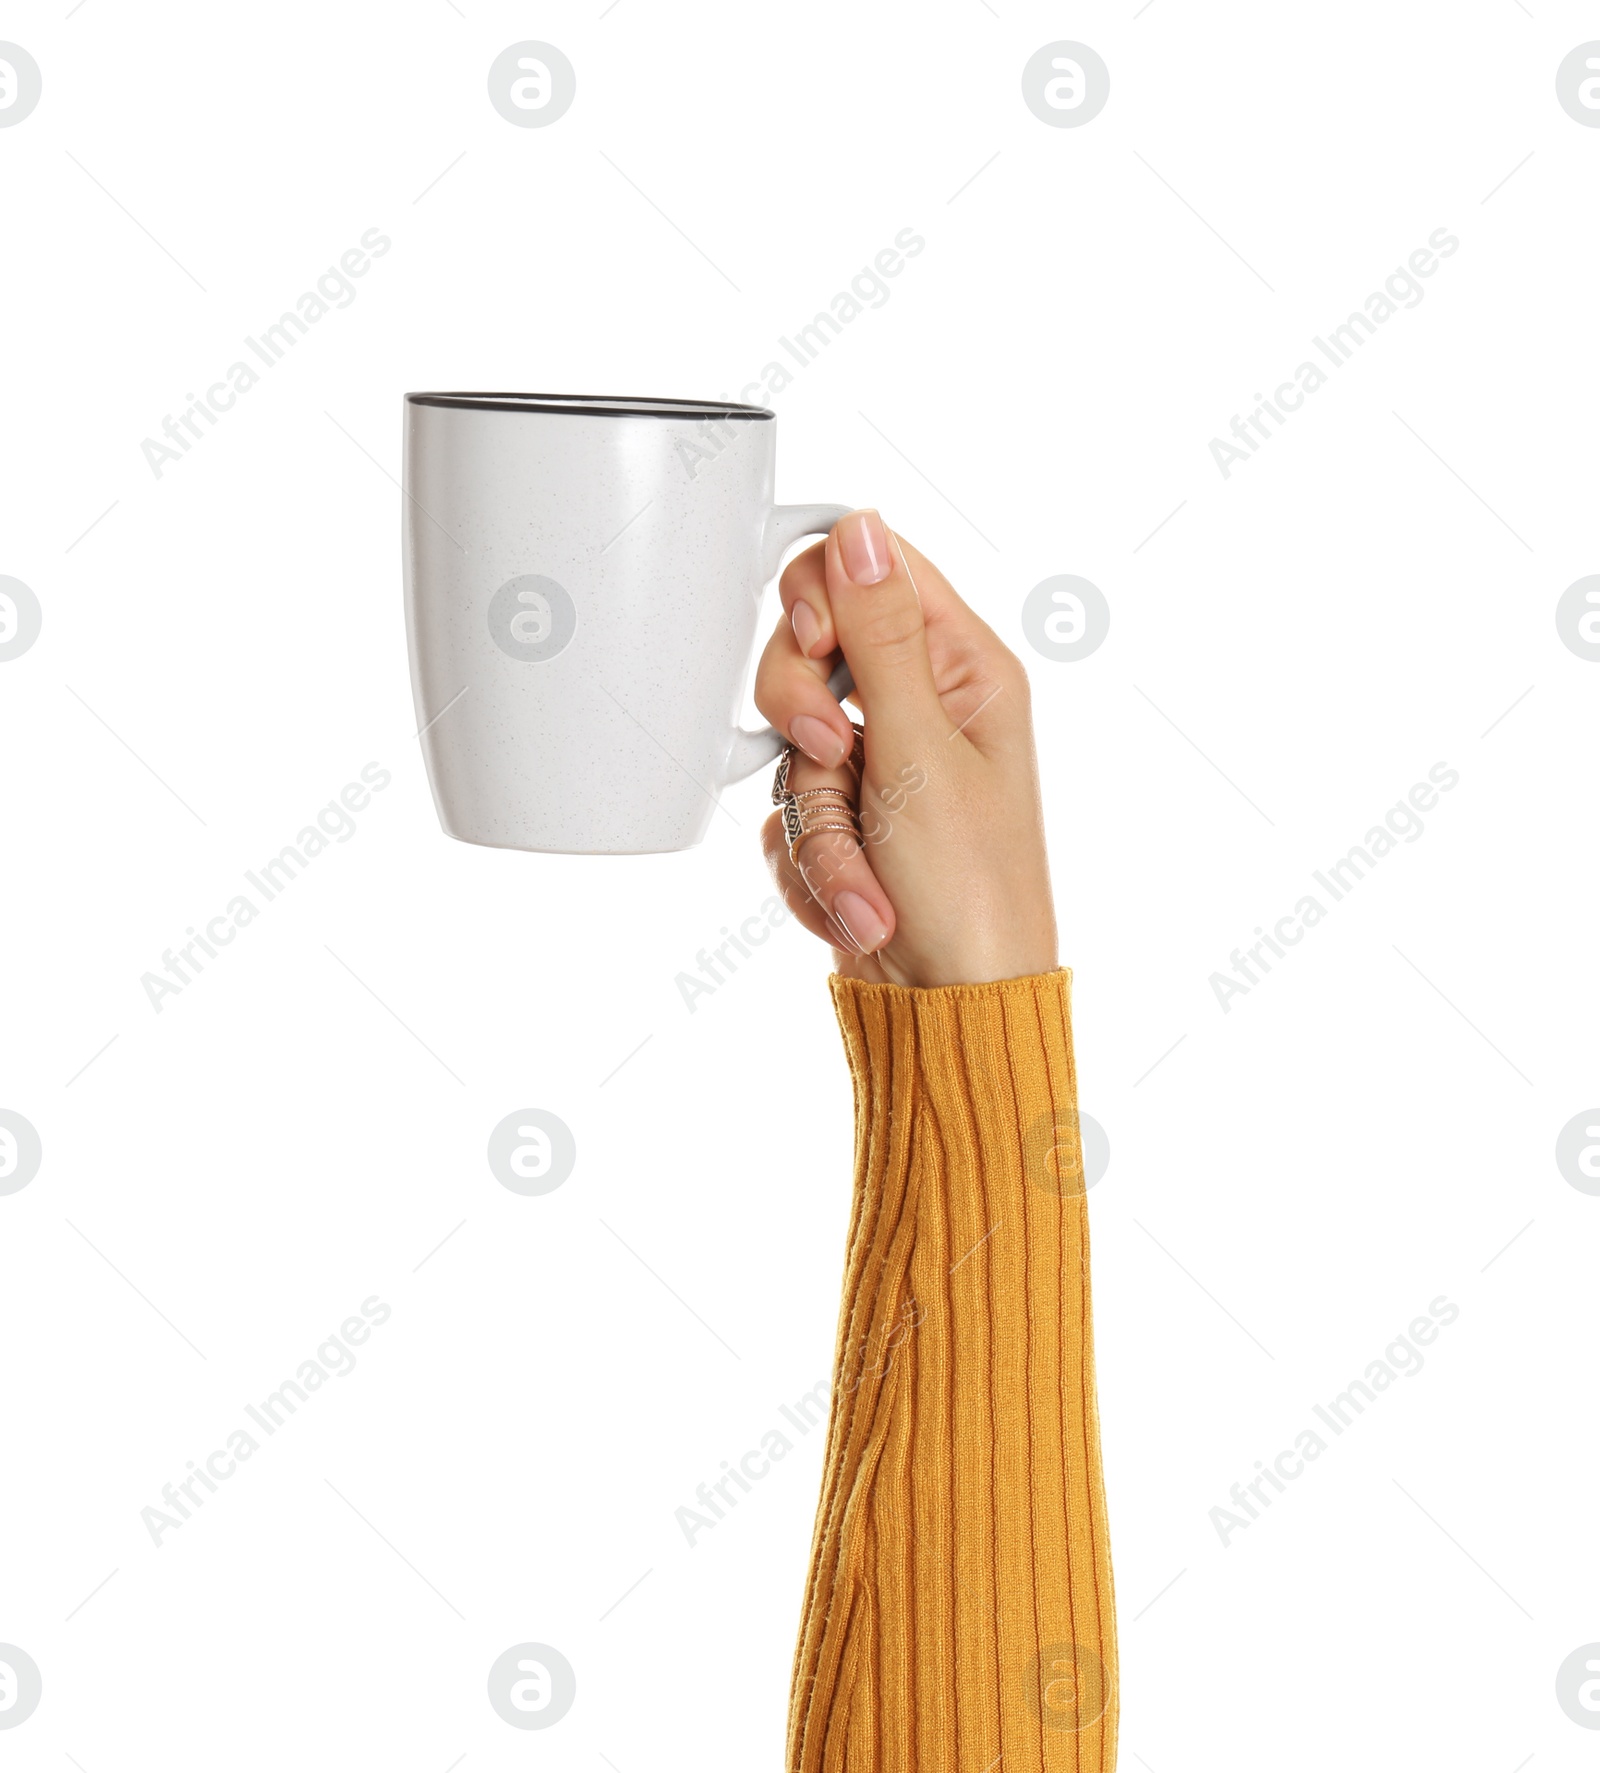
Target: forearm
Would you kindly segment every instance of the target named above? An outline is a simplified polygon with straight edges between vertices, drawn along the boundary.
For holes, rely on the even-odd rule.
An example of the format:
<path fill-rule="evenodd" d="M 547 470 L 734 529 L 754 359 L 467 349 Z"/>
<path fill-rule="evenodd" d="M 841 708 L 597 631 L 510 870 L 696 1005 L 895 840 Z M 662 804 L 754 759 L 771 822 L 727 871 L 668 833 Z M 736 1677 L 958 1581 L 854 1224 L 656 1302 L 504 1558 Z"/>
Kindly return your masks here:
<path fill-rule="evenodd" d="M 856 1093 L 855 1186 L 827 1462 L 797 1656 L 788 1759 L 791 1773 L 982 1773 L 1003 1755 L 1006 1773 L 1103 1772 L 1114 1765 L 1117 1661 L 1094 1386 L 1086 1219 L 1065 972 L 993 984 L 924 990 L 833 980 Z"/>

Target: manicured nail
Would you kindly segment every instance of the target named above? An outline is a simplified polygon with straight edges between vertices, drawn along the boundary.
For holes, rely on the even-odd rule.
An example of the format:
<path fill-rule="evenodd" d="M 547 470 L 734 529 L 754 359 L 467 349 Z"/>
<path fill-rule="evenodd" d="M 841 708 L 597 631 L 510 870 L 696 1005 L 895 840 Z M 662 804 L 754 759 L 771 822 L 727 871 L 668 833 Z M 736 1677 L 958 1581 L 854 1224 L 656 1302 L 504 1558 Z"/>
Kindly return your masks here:
<path fill-rule="evenodd" d="M 866 587 L 879 583 L 889 576 L 892 566 L 887 533 L 877 512 L 871 509 L 849 514 L 837 524 L 836 529 L 842 562 L 847 576 L 856 585 Z"/>
<path fill-rule="evenodd" d="M 798 599 L 791 610 L 791 622 L 802 656 L 810 657 L 821 635 L 821 625 L 817 616 L 808 603 Z"/>
<path fill-rule="evenodd" d="M 792 741 L 809 757 L 818 764 L 828 768 L 837 767 L 843 760 L 847 751 L 844 742 L 828 724 L 815 717 L 801 714 L 793 718 L 789 731 Z"/>
<path fill-rule="evenodd" d="M 877 912 L 865 898 L 853 892 L 846 891 L 839 894 L 833 903 L 832 912 L 863 954 L 874 953 L 887 941 L 888 932 Z"/>

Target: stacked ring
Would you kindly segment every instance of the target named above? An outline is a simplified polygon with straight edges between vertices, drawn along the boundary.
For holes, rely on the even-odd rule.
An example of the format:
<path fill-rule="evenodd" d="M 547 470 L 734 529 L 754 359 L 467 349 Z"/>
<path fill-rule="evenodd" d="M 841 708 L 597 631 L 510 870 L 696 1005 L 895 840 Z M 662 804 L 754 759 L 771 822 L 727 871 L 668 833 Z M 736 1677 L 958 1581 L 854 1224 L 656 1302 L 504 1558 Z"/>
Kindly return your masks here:
<path fill-rule="evenodd" d="M 799 868 L 798 850 L 804 838 L 833 830 L 853 836 L 858 849 L 863 846 L 862 828 L 854 798 L 843 789 L 827 786 L 792 792 L 788 786 L 789 768 L 796 748 L 788 746 L 780 759 L 772 788 L 772 803 L 781 809 L 784 832 L 791 864 Z M 848 765 L 859 784 L 864 766 L 864 741 L 861 725 L 853 723 L 854 743 Z"/>

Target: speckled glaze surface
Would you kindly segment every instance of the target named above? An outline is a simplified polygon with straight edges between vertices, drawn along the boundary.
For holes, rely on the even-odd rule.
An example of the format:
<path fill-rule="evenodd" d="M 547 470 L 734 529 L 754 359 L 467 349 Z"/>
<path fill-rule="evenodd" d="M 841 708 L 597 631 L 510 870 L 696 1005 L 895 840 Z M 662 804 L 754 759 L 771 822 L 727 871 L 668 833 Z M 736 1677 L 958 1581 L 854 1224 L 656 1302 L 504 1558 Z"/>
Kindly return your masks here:
<path fill-rule="evenodd" d="M 464 842 L 537 851 L 640 854 L 689 848 L 705 835 L 719 790 L 776 757 L 783 741 L 771 730 L 742 732 L 736 720 L 752 657 L 760 596 L 788 544 L 828 530 L 848 506 L 773 506 L 775 419 L 765 409 L 690 402 L 517 395 L 411 394 L 405 399 L 404 577 L 414 705 L 430 782 L 443 830 Z"/>

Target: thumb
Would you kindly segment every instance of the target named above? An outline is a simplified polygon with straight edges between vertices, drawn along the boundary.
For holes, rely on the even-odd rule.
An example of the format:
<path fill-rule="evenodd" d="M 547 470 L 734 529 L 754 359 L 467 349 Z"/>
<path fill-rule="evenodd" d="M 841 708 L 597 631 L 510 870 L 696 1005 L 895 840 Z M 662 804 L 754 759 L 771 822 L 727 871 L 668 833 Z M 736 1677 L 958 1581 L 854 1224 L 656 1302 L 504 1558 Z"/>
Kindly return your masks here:
<path fill-rule="evenodd" d="M 897 539 L 890 536 L 876 509 L 853 512 L 837 522 L 825 545 L 827 588 L 838 642 L 853 675 L 863 707 L 883 738 L 896 731 L 908 736 L 926 733 L 938 724 L 940 705 L 929 659 L 922 606 Z"/>

